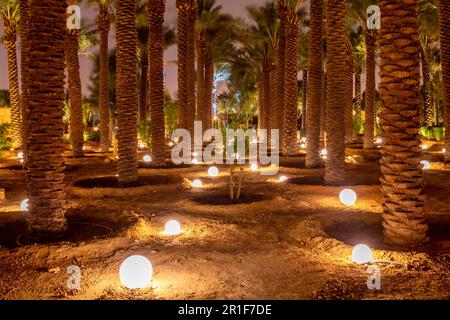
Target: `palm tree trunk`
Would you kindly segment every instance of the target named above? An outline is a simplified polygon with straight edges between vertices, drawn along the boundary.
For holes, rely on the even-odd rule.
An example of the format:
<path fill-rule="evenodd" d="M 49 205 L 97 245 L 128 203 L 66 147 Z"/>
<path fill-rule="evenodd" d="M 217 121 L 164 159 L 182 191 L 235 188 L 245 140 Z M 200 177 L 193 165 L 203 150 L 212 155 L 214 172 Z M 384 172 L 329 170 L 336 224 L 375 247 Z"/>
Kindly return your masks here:
<path fill-rule="evenodd" d="M 270 128 L 270 106 L 271 104 L 270 99 L 271 101 L 270 90 L 271 87 L 270 82 L 270 74 L 271 64 L 270 59 L 267 58 L 263 63 L 263 70 L 264 92 L 264 101 L 265 105 L 264 110 L 263 129 L 265 129 L 269 130 Z M 267 139 L 269 138 L 270 134 L 269 132 L 268 135 Z"/>
<path fill-rule="evenodd" d="M 327 157 L 325 175 L 325 180 L 327 184 L 339 184 L 345 181 L 345 150 L 344 139 L 345 133 L 344 112 L 346 105 L 346 99 L 342 92 L 346 85 L 346 71 L 347 65 L 345 21 L 345 1 L 339 0 L 328 0 L 328 58 L 327 62 L 328 84 L 328 101 L 326 122 L 327 136 Z"/>
<path fill-rule="evenodd" d="M 367 51 L 366 62 L 366 80 L 365 103 L 365 114 L 364 137 L 364 149 L 369 149 L 374 147 L 375 115 L 375 88 L 376 84 L 375 79 L 375 73 L 376 63 L 375 58 L 376 36 L 373 31 L 367 30 L 365 37 Z"/>
<path fill-rule="evenodd" d="M 381 123 L 383 127 L 382 135 L 383 141 L 381 164 L 382 177 L 381 181 L 384 198 L 383 203 L 384 236 L 387 243 L 401 245 L 413 245 L 425 242 L 427 227 L 425 223 L 423 180 L 420 161 L 421 157 L 420 139 L 418 135 L 420 107 L 421 103 L 419 94 L 420 80 L 420 49 L 417 25 L 417 2 L 406 1 L 394 3 L 390 0 L 380 0 L 379 4 L 383 13 L 380 40 L 381 55 L 380 86 L 380 91 L 382 102 Z"/>
<path fill-rule="evenodd" d="M 421 63 L 423 79 L 423 83 L 422 90 L 424 104 L 425 122 L 425 126 L 429 127 L 433 126 L 433 113 L 431 97 L 431 90 L 430 69 L 429 65 L 426 59 L 424 53 L 422 49 L 421 56 Z"/>
<path fill-rule="evenodd" d="M 197 110 L 198 118 L 202 123 L 202 127 L 205 131 L 207 124 L 207 111 L 205 105 L 205 74 L 206 52 L 206 44 L 205 35 L 203 31 L 199 31 L 201 32 L 197 32 L 196 38 L 197 56 L 197 71 L 196 75 L 197 83 L 197 92 L 196 96 L 197 102 Z"/>
<path fill-rule="evenodd" d="M 206 58 L 205 71 L 205 105 L 207 116 L 206 121 L 207 119 L 206 125 L 207 125 L 205 129 L 210 129 L 212 126 L 212 97 L 214 77 L 214 65 L 209 56 L 208 54 Z"/>
<path fill-rule="evenodd" d="M 361 105 L 362 101 L 361 92 L 361 73 L 359 69 L 355 74 L 355 104 L 354 111 L 355 109 L 355 114 L 354 119 L 355 117 L 355 123 L 356 123 L 360 124 L 362 120 L 361 115 Z M 354 138 L 356 139 L 358 134 L 355 130 L 354 134 Z"/>
<path fill-rule="evenodd" d="M 188 121 L 188 128 L 190 133 L 193 138 L 194 135 L 194 123 L 196 119 L 196 101 L 195 90 L 196 85 L 195 54 L 195 24 L 197 16 L 197 11 L 196 4 L 194 0 L 189 0 L 188 7 L 189 15 L 187 31 L 188 40 L 187 43 L 187 58 L 188 80 L 188 115 L 187 113 Z"/>
<path fill-rule="evenodd" d="M 24 161 L 26 165 L 27 153 L 27 132 L 28 128 L 27 123 L 27 117 L 29 101 L 29 69 L 28 65 L 29 55 L 29 45 L 28 41 L 29 23 L 29 5 L 28 0 L 21 0 L 19 6 L 20 13 L 19 24 L 19 29 L 21 41 L 20 47 L 21 63 L 21 88 L 22 94 L 21 117 L 22 146 L 24 154 Z"/>
<path fill-rule="evenodd" d="M 353 61 L 352 46 L 349 40 L 347 40 L 347 59 L 346 78 L 345 95 L 346 99 L 345 114 L 345 143 L 347 144 L 352 143 L 353 137 Z"/>
<path fill-rule="evenodd" d="M 64 73 L 65 65 L 64 48 L 66 44 L 66 3 L 59 0 L 33 0 L 33 4 L 30 8 L 30 13 L 28 41 L 30 56 L 28 61 L 29 73 L 29 107 L 28 122 L 29 126 L 27 147 L 28 151 L 27 189 L 30 215 L 28 219 L 29 229 L 37 233 L 57 233 L 66 230 L 65 208 L 66 200 L 64 179 L 63 136 L 63 125 L 62 121 L 65 90 L 64 85 L 65 77 Z"/>
<path fill-rule="evenodd" d="M 141 61 L 141 70 L 139 82 L 139 121 L 144 121 L 147 119 L 148 111 L 148 103 L 149 97 L 148 93 L 149 83 L 148 75 L 149 71 L 149 51 L 145 50 L 142 50 L 140 61 Z"/>
<path fill-rule="evenodd" d="M 298 110 L 298 81 L 297 72 L 298 50 L 298 27 L 299 22 L 297 13 L 292 10 L 288 10 L 286 18 L 286 47 L 285 56 L 286 60 L 285 71 L 285 92 L 284 99 L 285 109 L 283 135 L 283 154 L 292 155 L 297 152 L 297 132 Z"/>
<path fill-rule="evenodd" d="M 264 126 L 264 122 L 265 114 L 264 116 L 265 110 L 265 103 L 264 98 L 265 100 L 264 85 L 264 74 L 261 72 L 257 77 L 258 100 L 258 131 L 259 133 L 261 129 L 265 129 Z"/>
<path fill-rule="evenodd" d="M 111 144 L 109 127 L 110 123 L 109 100 L 109 79 L 108 72 L 109 74 L 108 45 L 108 38 L 110 27 L 110 22 L 111 18 L 106 6 L 100 6 L 100 10 L 97 18 L 97 22 L 100 35 L 100 61 L 99 84 L 99 97 L 100 119 L 100 149 L 106 152 Z"/>
<path fill-rule="evenodd" d="M 164 106 L 164 44 L 163 29 L 165 6 L 165 0 L 150 0 L 148 7 L 149 23 L 149 43 L 151 43 L 149 50 L 149 57 L 150 81 L 149 94 L 151 109 L 151 115 L 152 159 L 154 164 L 158 166 L 165 165 L 165 129 Z"/>
<path fill-rule="evenodd" d="M 285 109 L 284 111 L 285 105 L 284 101 L 285 97 L 285 87 L 286 65 L 286 29 L 287 9 L 285 0 L 278 0 L 279 19 L 280 19 L 279 39 L 277 49 L 276 66 L 277 64 L 277 90 L 276 101 L 278 113 L 278 127 L 280 130 L 279 136 L 280 138 L 280 144 L 283 150 L 284 140 L 284 135 Z"/>
<path fill-rule="evenodd" d="M 450 161 L 450 3 L 445 0 L 439 0 L 439 12 L 440 34 L 441 54 L 443 97 L 443 110 L 445 122 L 445 146 L 446 150 L 445 157 L 446 161 Z"/>
<path fill-rule="evenodd" d="M 302 132 L 302 136 L 306 130 L 306 123 L 307 103 L 307 89 L 308 73 L 307 69 L 303 69 L 302 74 L 303 72 L 302 91 L 302 112 L 301 110 L 302 118 L 301 126 Z"/>
<path fill-rule="evenodd" d="M 321 118 L 323 102 L 323 52 L 322 38 L 323 36 L 323 23 L 322 19 L 323 13 L 323 6 L 321 0 L 311 0 L 310 7 L 310 24 L 311 32 L 309 50 L 308 82 L 307 84 L 308 90 L 306 116 L 307 156 L 306 154 L 305 167 L 310 168 L 318 167 L 321 165 L 320 152 L 320 144 Z"/>
<path fill-rule="evenodd" d="M 322 94 L 323 99 L 321 108 L 320 119 L 320 137 L 321 147 L 325 147 L 326 145 L 326 132 L 327 130 L 326 123 L 328 107 L 328 76 L 326 72 L 324 72 L 323 75 L 323 83 Z"/>
<path fill-rule="evenodd" d="M 137 37 L 135 23 L 135 18 L 136 14 L 135 10 L 136 0 L 116 0 L 116 42 L 117 50 L 116 57 L 117 61 L 116 86 L 117 120 L 118 131 L 117 135 L 118 143 L 118 153 L 119 159 L 117 167 L 118 171 L 120 184 L 125 185 L 129 185 L 133 184 L 138 180 L 137 161 L 137 80 L 136 69 L 137 59 L 136 55 Z"/>
<path fill-rule="evenodd" d="M 7 50 L 8 75 L 9 87 L 12 129 L 12 139 L 13 147 L 16 148 L 22 146 L 21 119 L 21 109 L 19 93 L 18 70 L 17 64 L 16 43 L 16 27 L 11 25 L 8 21 L 4 21 L 4 31 L 5 35 L 4 40 L 4 44 Z"/>
<path fill-rule="evenodd" d="M 188 11 L 188 0 L 177 0 L 176 3 L 178 19 L 177 24 L 178 46 L 177 44 L 178 56 L 178 127 L 180 128 L 187 129 L 188 113 L 188 80 L 187 57 L 188 47 L 187 49 L 188 34 L 187 36 L 188 28 L 188 22 L 189 18 Z"/>
<path fill-rule="evenodd" d="M 75 157 L 83 157 L 84 155 L 83 147 L 84 139 L 83 113 L 82 104 L 80 69 L 78 54 L 79 45 L 78 40 L 78 30 L 69 31 L 67 36 L 66 55 L 66 59 L 68 78 L 68 86 L 70 106 L 70 138 L 72 146 L 72 152 Z"/>
<path fill-rule="evenodd" d="M 277 50 L 275 46 L 272 51 L 271 56 L 270 79 L 270 108 L 269 129 L 271 130 L 276 129 L 280 129 L 279 124 L 279 114 L 282 110 L 278 109 L 279 106 L 277 97 L 278 91 L 278 67 L 276 63 L 275 54 Z"/>

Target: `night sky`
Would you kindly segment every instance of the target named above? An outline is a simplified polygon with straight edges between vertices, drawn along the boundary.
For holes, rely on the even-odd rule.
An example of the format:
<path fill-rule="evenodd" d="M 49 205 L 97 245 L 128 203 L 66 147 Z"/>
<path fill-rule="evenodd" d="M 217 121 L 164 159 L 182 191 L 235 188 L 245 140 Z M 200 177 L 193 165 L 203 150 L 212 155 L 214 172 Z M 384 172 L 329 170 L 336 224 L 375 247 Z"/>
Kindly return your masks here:
<path fill-rule="evenodd" d="M 218 4 L 223 5 L 223 13 L 230 13 L 236 16 L 246 17 L 245 8 L 249 4 L 261 5 L 268 1 L 264 0 L 217 0 Z M 90 83 L 89 79 L 92 67 L 92 63 L 90 58 L 85 56 L 80 56 L 81 73 L 82 81 L 83 95 L 88 95 L 87 89 Z M 3 45 L 0 45 L 0 70 L 1 74 L 0 81 L 0 89 L 8 89 L 7 68 L 7 63 L 5 49 Z M 166 86 L 173 95 L 176 92 L 177 88 L 176 89 L 177 76 L 176 72 L 177 68 L 175 64 L 169 64 L 166 68 Z M 95 21 L 95 17 L 97 11 L 96 7 L 92 5 L 88 5 L 88 0 L 82 0 L 81 2 L 82 18 L 91 22 Z M 175 0 L 166 0 L 166 23 L 172 25 L 176 26 L 176 17 Z M 176 60 L 176 46 L 173 46 L 166 51 L 165 58 L 166 61 L 171 61 Z M 110 48 L 113 47 L 114 35 L 114 29 L 112 29 L 110 35 Z M 94 52 L 98 51 L 98 48 L 94 48 L 90 51 Z M 20 56 L 18 56 L 19 60 L 20 63 Z"/>

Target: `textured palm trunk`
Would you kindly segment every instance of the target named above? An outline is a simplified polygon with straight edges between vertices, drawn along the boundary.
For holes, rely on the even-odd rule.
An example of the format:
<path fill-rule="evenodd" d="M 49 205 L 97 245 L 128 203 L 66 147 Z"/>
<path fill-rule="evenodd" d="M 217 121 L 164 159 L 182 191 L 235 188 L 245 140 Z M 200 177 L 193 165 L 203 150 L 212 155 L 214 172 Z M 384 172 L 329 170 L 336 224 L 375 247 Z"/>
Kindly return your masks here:
<path fill-rule="evenodd" d="M 264 126 L 265 101 L 264 84 L 264 76 L 262 72 L 258 75 L 257 80 L 258 100 L 258 131 L 259 133 L 261 129 L 265 129 Z"/>
<path fill-rule="evenodd" d="M 443 109 L 445 124 L 446 135 L 445 136 L 445 147 L 447 151 L 445 154 L 446 161 L 450 161 L 450 3 L 446 0 L 439 0 L 439 12 L 440 34 L 441 55 L 443 96 Z"/>
<path fill-rule="evenodd" d="M 118 154 L 119 158 L 117 168 L 119 176 L 119 182 L 123 185 L 132 185 L 138 180 L 137 161 L 137 81 L 136 68 L 137 60 L 136 53 L 137 37 L 135 23 L 135 12 L 136 0 L 116 0 L 116 45 L 117 49 L 116 58 L 117 62 L 116 73 L 116 91 L 117 121 L 118 131 L 117 135 L 118 143 Z"/>
<path fill-rule="evenodd" d="M 375 73 L 376 63 L 375 58 L 376 36 L 374 31 L 368 30 L 367 29 L 365 39 L 367 51 L 366 56 L 366 80 L 365 103 L 365 113 L 364 136 L 364 149 L 369 149 L 374 147 L 375 116 L 375 85 L 376 87 Z"/>
<path fill-rule="evenodd" d="M 344 143 L 345 129 L 344 116 L 346 105 L 346 98 L 342 91 L 345 90 L 346 82 L 347 55 L 346 50 L 345 15 L 345 1 L 339 0 L 328 0 L 328 58 L 327 63 L 328 85 L 327 114 L 326 118 L 327 140 L 327 157 L 325 175 L 325 180 L 327 184 L 339 184 L 345 181 L 345 147 Z"/>
<path fill-rule="evenodd" d="M 287 155 L 294 155 L 297 151 L 297 132 L 298 110 L 298 85 L 297 72 L 298 50 L 298 36 L 299 20 L 296 12 L 288 9 L 286 17 L 286 47 L 285 56 L 286 60 L 285 69 L 285 83 L 284 102 L 285 106 L 284 110 L 283 147 L 283 153 Z"/>
<path fill-rule="evenodd" d="M 277 50 L 277 47 L 274 47 L 272 51 L 271 58 L 270 77 L 269 75 L 270 81 L 270 103 L 269 129 L 271 130 L 276 129 L 280 130 L 279 121 L 280 118 L 279 113 L 282 111 L 279 109 L 278 96 L 278 66 L 276 63 L 275 54 Z"/>
<path fill-rule="evenodd" d="M 422 90 L 424 106 L 424 116 L 425 114 L 424 121 L 426 126 L 429 127 L 433 126 L 433 111 L 431 97 L 431 89 L 430 68 L 428 63 L 426 59 L 422 49 L 421 56 L 421 64 L 423 79 L 423 83 Z"/>
<path fill-rule="evenodd" d="M 305 130 L 306 132 L 306 123 L 307 103 L 307 86 L 308 72 L 305 68 L 302 72 L 303 73 L 302 90 L 302 112 L 301 110 L 302 118 L 301 125 L 302 133 L 302 135 Z"/>
<path fill-rule="evenodd" d="M 212 95 L 213 91 L 214 73 L 214 65 L 210 57 L 207 55 L 206 59 L 205 70 L 205 97 L 206 119 L 206 128 L 204 129 L 210 129 L 212 126 Z"/>
<path fill-rule="evenodd" d="M 196 103 L 197 109 L 198 118 L 202 123 L 202 127 L 204 131 L 207 126 L 207 112 L 205 104 L 205 74 L 206 52 L 206 43 L 205 36 L 203 32 L 197 32 L 196 38 L 197 58 L 197 64 L 196 81 L 197 88 L 196 95 L 197 105 Z"/>
<path fill-rule="evenodd" d="M 150 51 L 142 50 L 140 61 L 141 61 L 141 69 L 139 83 L 139 121 L 145 121 L 147 118 L 149 110 L 149 96 L 148 92 L 149 84 L 149 57 Z"/>
<path fill-rule="evenodd" d="M 270 104 L 271 106 L 270 99 L 271 101 L 270 90 L 271 86 L 270 85 L 270 72 L 271 66 L 270 59 L 265 59 L 263 62 L 263 70 L 264 92 L 264 101 L 265 105 L 264 110 L 263 127 L 261 128 L 269 130 L 270 126 Z M 270 133 L 268 133 L 268 138 L 270 137 Z"/>
<path fill-rule="evenodd" d="M 328 88 L 327 84 L 328 76 L 326 72 L 324 72 L 323 75 L 323 82 L 322 95 L 323 99 L 321 108 L 320 119 L 320 137 L 321 147 L 325 147 L 326 145 L 326 129 L 327 131 L 326 125 L 328 101 Z"/>
<path fill-rule="evenodd" d="M 187 46 L 188 36 L 187 34 L 188 30 L 188 0 L 176 0 L 177 14 L 177 35 L 178 41 L 177 45 L 178 65 L 178 127 L 181 128 L 187 129 L 188 107 L 188 83 L 187 54 L 188 50 Z"/>
<path fill-rule="evenodd" d="M 323 24 L 322 20 L 323 12 L 322 0 L 311 0 L 310 7 L 310 24 L 311 32 L 309 50 L 308 82 L 307 84 L 308 90 L 306 116 L 306 121 L 307 153 L 305 163 L 306 167 L 312 168 L 321 166 L 320 151 L 320 141 L 321 119 L 323 100 L 323 52 L 322 38 L 323 36 Z"/>
<path fill-rule="evenodd" d="M 188 17 L 189 15 L 187 33 L 188 38 L 187 45 L 187 54 L 188 84 L 188 111 L 187 116 L 189 133 L 190 131 L 192 138 L 194 135 L 194 123 L 196 119 L 196 95 L 195 91 L 196 83 L 195 56 L 195 24 L 197 16 L 197 9 L 196 4 L 194 0 L 189 0 L 188 3 Z"/>
<path fill-rule="evenodd" d="M 84 139 L 83 113 L 82 106 L 82 97 L 81 86 L 80 69 L 78 53 L 79 46 L 78 39 L 78 30 L 70 30 L 67 35 L 66 48 L 66 59 L 68 79 L 68 85 L 70 108 L 70 138 L 72 146 L 72 152 L 75 157 L 83 157 L 84 155 L 83 147 Z"/>
<path fill-rule="evenodd" d="M 383 13 L 380 40 L 381 57 L 380 84 L 380 93 L 382 101 L 381 123 L 383 128 L 382 136 L 383 140 L 382 157 L 380 162 L 382 174 L 381 180 L 383 196 L 383 219 L 385 242 L 400 245 L 413 245 L 422 243 L 427 240 L 424 207 L 423 180 L 420 161 L 421 157 L 420 138 L 418 133 L 421 101 L 419 96 L 420 78 L 420 47 L 418 39 L 417 18 L 417 1 L 407 1 L 399 2 L 391 0 L 380 0 L 379 4 Z"/>
<path fill-rule="evenodd" d="M 280 19 L 279 39 L 277 49 L 276 66 L 277 64 L 277 85 L 276 100 L 278 116 L 278 126 L 280 130 L 280 146 L 284 147 L 284 140 L 285 104 L 284 100 L 285 90 L 286 62 L 286 29 L 287 9 L 285 0 L 278 0 L 279 19 Z"/>
<path fill-rule="evenodd" d="M 108 38 L 110 27 L 111 17 L 106 6 L 100 6 L 100 10 L 97 19 L 98 28 L 100 35 L 100 62 L 99 85 L 99 98 L 100 120 L 100 147 L 102 151 L 107 151 L 111 144 L 109 123 L 110 125 L 109 98 L 109 78 L 108 42 Z"/>
<path fill-rule="evenodd" d="M 28 0 L 21 0 L 19 6 L 20 13 L 19 24 L 19 30 L 21 41 L 20 47 L 21 63 L 21 89 L 22 93 L 21 116 L 22 147 L 23 147 L 25 166 L 27 161 L 27 134 L 28 128 L 27 119 L 29 100 L 29 69 L 28 65 L 29 55 L 29 45 L 28 41 L 29 23 L 29 5 Z"/>
<path fill-rule="evenodd" d="M 152 157 L 153 163 L 158 166 L 165 165 L 165 129 L 164 106 L 164 44 L 163 29 L 165 6 L 165 0 L 150 0 L 148 7 L 149 23 L 149 43 L 151 43 L 149 50 L 149 62 L 150 78 L 149 97 L 151 108 L 151 115 Z"/>
<path fill-rule="evenodd" d="M 7 51 L 8 76 L 11 114 L 12 134 L 12 139 L 13 147 L 16 148 L 22 146 L 21 119 L 21 109 L 19 93 L 18 68 L 17 64 L 16 43 L 16 32 L 17 34 L 16 26 L 9 21 L 4 20 L 4 39 L 3 41 Z"/>
<path fill-rule="evenodd" d="M 361 90 L 361 73 L 359 69 L 355 74 L 355 106 L 354 108 L 355 114 L 354 118 L 356 123 L 361 123 L 361 105 L 362 101 Z M 358 134 L 355 130 L 354 134 L 354 138 L 356 139 Z"/>
<path fill-rule="evenodd" d="M 59 0 L 33 0 L 33 4 L 30 8 L 30 15 L 28 41 L 30 57 L 28 61 L 29 82 L 28 151 L 27 192 L 30 214 L 28 219 L 29 229 L 36 233 L 56 233 L 64 231 L 66 227 L 65 210 L 66 200 L 64 180 L 63 136 L 63 125 L 62 121 L 65 90 L 65 65 L 64 48 L 66 44 L 66 3 Z"/>
<path fill-rule="evenodd" d="M 350 41 L 347 40 L 347 60 L 346 77 L 345 96 L 346 100 L 345 111 L 345 143 L 347 144 L 352 143 L 353 137 L 353 62 L 352 47 Z"/>

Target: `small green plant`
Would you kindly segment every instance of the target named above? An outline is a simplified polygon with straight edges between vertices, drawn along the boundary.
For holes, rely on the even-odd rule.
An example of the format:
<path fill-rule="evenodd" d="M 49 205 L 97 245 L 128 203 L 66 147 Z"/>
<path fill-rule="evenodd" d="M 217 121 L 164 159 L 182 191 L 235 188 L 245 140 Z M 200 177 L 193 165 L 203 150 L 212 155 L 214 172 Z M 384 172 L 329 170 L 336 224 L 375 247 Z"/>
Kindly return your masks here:
<path fill-rule="evenodd" d="M 420 134 L 424 139 L 432 141 L 443 141 L 445 137 L 445 128 L 442 126 L 431 126 L 433 127 L 422 126 L 419 131 Z"/>
<path fill-rule="evenodd" d="M 445 138 L 445 127 L 441 126 L 439 127 L 433 127 L 434 135 L 436 140 L 439 141 L 443 141 Z"/>
<path fill-rule="evenodd" d="M 11 140 L 8 137 L 9 132 L 11 127 L 11 124 L 7 123 L 3 123 L 5 124 L 0 124 L 0 155 L 1 155 L 3 150 L 8 149 L 10 149 L 12 146 Z"/>

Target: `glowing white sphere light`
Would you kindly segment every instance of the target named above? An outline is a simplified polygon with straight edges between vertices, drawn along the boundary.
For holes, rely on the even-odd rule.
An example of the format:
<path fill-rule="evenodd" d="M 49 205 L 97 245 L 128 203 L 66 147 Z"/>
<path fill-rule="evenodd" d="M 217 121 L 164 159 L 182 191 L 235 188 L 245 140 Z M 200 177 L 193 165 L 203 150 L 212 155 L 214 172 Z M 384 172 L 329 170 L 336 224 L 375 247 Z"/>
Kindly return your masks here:
<path fill-rule="evenodd" d="M 357 199 L 357 195 L 356 194 L 353 190 L 349 189 L 345 189 L 341 191 L 339 195 L 339 200 L 340 198 L 341 203 L 347 206 L 350 206 L 356 203 Z"/>
<path fill-rule="evenodd" d="M 425 160 L 421 160 L 420 162 L 423 166 L 423 170 L 425 170 L 430 169 L 431 165 L 429 161 Z"/>
<path fill-rule="evenodd" d="M 21 211 L 28 211 L 29 204 L 29 200 L 27 199 L 25 199 L 21 201 L 20 206 Z"/>
<path fill-rule="evenodd" d="M 280 176 L 279 179 L 280 184 L 281 183 L 287 180 L 287 177 L 285 176 Z"/>
<path fill-rule="evenodd" d="M 321 150 L 320 154 L 323 156 L 327 156 L 328 152 L 327 153 L 327 148 L 326 150 L 325 148 Z"/>
<path fill-rule="evenodd" d="M 194 183 L 192 183 L 195 188 L 201 188 L 202 186 L 202 181 L 198 179 L 197 179 L 192 182 Z"/>
<path fill-rule="evenodd" d="M 258 167 L 256 163 L 252 163 L 250 167 L 251 171 L 257 171 Z"/>
<path fill-rule="evenodd" d="M 138 255 L 134 255 L 129 257 L 123 261 L 120 267 L 119 274 L 120 280 L 123 285 L 129 289 L 139 289 L 148 287 L 150 285 L 153 273 L 153 268 L 151 263 L 147 258 Z"/>
<path fill-rule="evenodd" d="M 209 168 L 208 171 L 208 175 L 211 177 L 217 177 L 219 173 L 219 171 L 217 167 L 213 166 Z"/>
<path fill-rule="evenodd" d="M 428 149 L 428 146 L 423 144 L 424 145 L 421 145 L 422 150 L 424 150 Z"/>
<path fill-rule="evenodd" d="M 372 252 L 370 248 L 367 245 L 363 244 L 358 244 L 353 248 L 352 253 L 352 261 L 358 264 L 364 264 L 369 262 L 372 261 Z"/>
<path fill-rule="evenodd" d="M 145 155 L 143 158 L 144 162 L 147 163 L 151 162 L 152 160 L 151 156 L 149 155 Z"/>
<path fill-rule="evenodd" d="M 17 157 L 17 158 L 22 159 L 24 158 L 24 156 L 23 152 L 18 152 Z"/>
<path fill-rule="evenodd" d="M 181 232 L 181 226 L 179 222 L 175 220 L 169 220 L 165 225 L 165 229 L 164 234 L 167 235 L 179 235 Z"/>
<path fill-rule="evenodd" d="M 377 144 L 381 144 L 382 142 L 382 138 L 377 138 L 376 141 Z"/>

